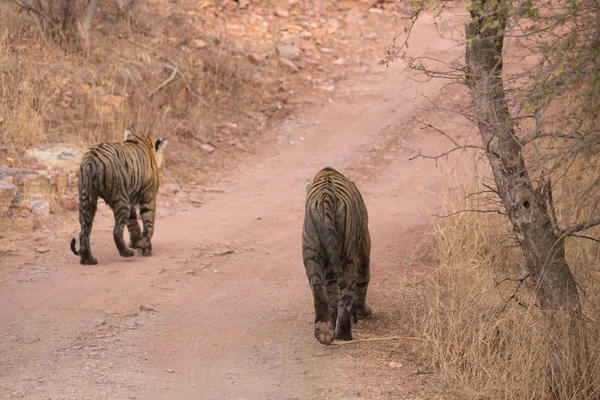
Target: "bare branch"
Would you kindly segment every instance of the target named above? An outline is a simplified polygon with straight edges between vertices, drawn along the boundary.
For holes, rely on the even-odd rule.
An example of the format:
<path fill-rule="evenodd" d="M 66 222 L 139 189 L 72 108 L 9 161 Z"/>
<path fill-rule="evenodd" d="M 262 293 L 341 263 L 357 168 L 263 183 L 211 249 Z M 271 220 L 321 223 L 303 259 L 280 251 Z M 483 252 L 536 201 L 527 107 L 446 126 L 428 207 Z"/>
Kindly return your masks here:
<path fill-rule="evenodd" d="M 171 76 L 164 81 L 156 88 L 150 92 L 148 97 L 150 98 L 151 97 L 157 92 L 170 83 L 174 80 L 177 74 L 178 70 L 179 69 L 175 66 L 170 65 L 166 65 L 166 67 L 171 69 L 173 71 L 172 72 Z"/>
<path fill-rule="evenodd" d="M 440 215 L 434 214 L 433 216 L 440 218 L 447 218 L 456 215 L 468 212 L 479 213 L 491 213 L 503 215 L 507 215 L 506 213 L 502 212 L 499 210 L 485 210 L 469 209 L 465 209 L 448 214 L 444 215 Z"/>
<path fill-rule="evenodd" d="M 566 229 L 562 231 L 561 236 L 564 237 L 571 236 L 576 233 L 579 232 L 586 230 L 595 226 L 600 225 L 600 218 L 590 220 L 577 224 Z"/>

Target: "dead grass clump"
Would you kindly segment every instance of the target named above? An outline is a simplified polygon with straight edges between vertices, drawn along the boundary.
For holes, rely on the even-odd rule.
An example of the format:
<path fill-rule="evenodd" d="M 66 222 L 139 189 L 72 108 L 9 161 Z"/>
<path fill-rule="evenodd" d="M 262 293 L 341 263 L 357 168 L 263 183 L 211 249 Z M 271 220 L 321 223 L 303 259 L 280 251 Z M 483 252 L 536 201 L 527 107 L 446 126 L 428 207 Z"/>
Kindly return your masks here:
<path fill-rule="evenodd" d="M 25 149 L 44 143 L 72 143 L 85 148 L 97 143 L 121 141 L 124 129 L 156 137 L 168 137 L 170 141 L 169 152 L 165 165 L 165 179 L 200 183 L 205 180 L 200 172 L 216 168 L 250 150 L 265 124 L 265 116 L 260 110 L 260 93 L 266 87 L 255 79 L 256 68 L 244 57 L 236 57 L 231 42 L 215 33 L 205 33 L 204 39 L 211 45 L 193 49 L 188 42 L 200 36 L 197 26 L 186 20 L 184 14 L 174 22 L 145 5 L 137 10 L 133 23 L 118 18 L 118 10 L 113 3 L 102 4 L 91 31 L 89 55 L 70 52 L 53 43 L 44 44 L 29 15 L 12 3 L 0 3 L 0 146 L 7 158 L 0 160 L 6 166 L 21 167 Z M 169 81 L 174 67 L 179 72 Z"/>
<path fill-rule="evenodd" d="M 522 257 L 510 234 L 510 226 L 503 215 L 496 213 L 458 212 L 462 210 L 491 210 L 496 208 L 484 195 L 472 196 L 473 193 L 484 193 L 488 190 L 483 184 L 483 167 L 463 165 L 454 176 L 449 178 L 445 208 L 446 214 L 459 213 L 451 217 L 435 220 L 435 244 L 440 255 L 440 262 L 435 270 L 416 290 L 423 304 L 417 318 L 421 334 L 426 343 L 423 348 L 426 360 L 437 370 L 452 394 L 459 398 L 500 399 L 544 399 L 546 377 L 547 334 L 544 318 L 536 303 L 531 283 L 527 279 L 521 282 L 518 278 L 523 278 Z M 600 357 L 600 289 L 600 274 L 597 243 L 587 240 L 568 240 L 567 258 L 584 290 L 581 294 L 588 325 L 590 360 L 588 367 L 591 379 L 580 392 L 582 399 L 598 398 L 600 394 L 600 370 L 597 361 Z"/>

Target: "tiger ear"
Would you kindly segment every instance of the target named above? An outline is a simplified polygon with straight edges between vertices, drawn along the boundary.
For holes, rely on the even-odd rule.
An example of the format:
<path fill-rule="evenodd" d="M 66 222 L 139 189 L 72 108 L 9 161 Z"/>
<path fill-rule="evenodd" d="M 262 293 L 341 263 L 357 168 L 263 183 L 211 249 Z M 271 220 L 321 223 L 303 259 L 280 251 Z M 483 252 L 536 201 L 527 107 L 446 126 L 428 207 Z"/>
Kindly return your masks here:
<path fill-rule="evenodd" d="M 124 135 L 124 141 L 128 140 L 133 134 L 130 130 L 126 129 L 128 130 L 125 130 Z"/>
<path fill-rule="evenodd" d="M 307 193 L 312 185 L 312 182 L 308 180 L 304 182 L 305 193 L 306 191 Z"/>
<path fill-rule="evenodd" d="M 156 140 L 155 145 L 155 149 L 156 151 L 160 151 L 164 150 L 168 143 L 168 139 L 164 138 L 162 139 L 160 139 Z"/>

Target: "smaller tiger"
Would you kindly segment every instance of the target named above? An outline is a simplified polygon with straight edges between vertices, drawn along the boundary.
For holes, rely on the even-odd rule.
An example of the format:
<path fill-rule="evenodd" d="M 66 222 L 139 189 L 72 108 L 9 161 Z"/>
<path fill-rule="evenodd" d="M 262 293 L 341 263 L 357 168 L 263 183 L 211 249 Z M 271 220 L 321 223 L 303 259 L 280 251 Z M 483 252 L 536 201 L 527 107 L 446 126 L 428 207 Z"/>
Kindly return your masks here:
<path fill-rule="evenodd" d="M 134 255 L 132 248 L 138 248 L 145 257 L 152 254 L 151 238 L 154 232 L 156 197 L 159 186 L 159 168 L 162 163 L 164 150 L 168 142 L 168 139 L 155 139 L 145 136 L 138 136 L 126 129 L 123 143 L 101 143 L 89 149 L 82 157 L 78 180 L 79 197 L 80 249 L 76 250 L 76 238 L 71 240 L 71 249 L 74 254 L 81 256 L 80 263 L 84 265 L 97 264 L 97 260 L 93 257 L 90 246 L 90 236 L 99 196 L 113 209 L 115 221 L 113 233 L 114 240 L 121 256 L 130 257 Z M 135 208 L 138 203 L 143 224 L 143 233 L 140 229 Z M 123 233 L 126 224 L 130 234 L 130 242 L 129 246 L 124 242 Z"/>
<path fill-rule="evenodd" d="M 305 187 L 307 192 L 302 239 L 302 253 L 307 276 L 313 293 L 315 313 L 315 326 L 314 335 L 321 344 L 329 345 L 335 340 L 352 340 L 352 323 L 356 323 L 358 316 L 365 317 L 370 316 L 372 312 L 366 301 L 367 290 L 370 278 L 370 257 L 371 243 L 368 228 L 368 214 L 362 196 L 354 183 L 332 168 L 326 167 L 317 173 L 313 182 L 307 181 Z"/>

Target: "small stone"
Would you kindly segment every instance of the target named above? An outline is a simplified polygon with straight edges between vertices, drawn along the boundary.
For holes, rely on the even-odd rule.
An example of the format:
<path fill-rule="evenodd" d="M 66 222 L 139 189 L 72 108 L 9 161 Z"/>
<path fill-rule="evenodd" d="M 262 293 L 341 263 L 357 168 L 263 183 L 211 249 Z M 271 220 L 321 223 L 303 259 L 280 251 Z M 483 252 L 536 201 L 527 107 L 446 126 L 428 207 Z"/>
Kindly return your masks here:
<path fill-rule="evenodd" d="M 238 7 L 241 9 L 246 9 L 250 3 L 250 1 L 248 0 L 238 0 Z"/>
<path fill-rule="evenodd" d="M 215 151 L 215 147 L 209 144 L 202 144 L 200 147 L 204 150 L 209 153 L 211 153 Z"/>
<path fill-rule="evenodd" d="M 392 368 L 399 368 L 403 367 L 403 364 L 402 364 L 398 362 L 390 362 L 388 365 Z"/>
<path fill-rule="evenodd" d="M 164 267 L 163 269 L 160 269 L 155 272 L 157 274 L 161 274 L 165 271 Z"/>
<path fill-rule="evenodd" d="M 283 141 L 287 140 L 288 137 L 285 135 L 276 135 L 275 137 L 275 141 L 276 140 L 280 142 L 284 142 Z"/>
<path fill-rule="evenodd" d="M 346 396 L 353 397 L 360 397 L 361 395 L 362 394 L 358 391 L 354 391 L 348 390 L 344 392 L 345 397 Z"/>
<path fill-rule="evenodd" d="M 251 63 L 255 65 L 259 65 L 263 64 L 264 60 L 262 57 L 254 53 L 250 53 L 249 55 L 248 53 L 248 59 Z"/>
<path fill-rule="evenodd" d="M 299 71 L 299 69 L 291 60 L 284 58 L 280 57 L 279 59 L 279 63 L 291 72 L 295 72 L 294 73 Z"/>
<path fill-rule="evenodd" d="M 289 16 L 289 11 L 283 8 L 279 7 L 275 7 L 274 14 L 279 17 L 285 18 Z"/>
<path fill-rule="evenodd" d="M 374 7 L 369 9 L 369 13 L 375 14 L 379 14 L 383 13 L 383 9 L 378 8 L 374 8 Z"/>
<path fill-rule="evenodd" d="M 276 47 L 277 52 L 281 58 L 292 60 L 300 58 L 300 49 L 294 45 L 278 44 Z"/>
<path fill-rule="evenodd" d="M 168 368 L 165 370 L 166 372 L 171 374 L 175 372 L 175 371 L 169 368 Z"/>
<path fill-rule="evenodd" d="M 49 252 L 50 250 L 49 248 L 43 247 L 38 247 L 34 250 L 36 250 L 36 252 L 44 254 L 45 253 Z"/>
<path fill-rule="evenodd" d="M 110 316 L 110 315 L 114 315 L 116 312 L 113 310 L 107 310 L 105 315 Z"/>
<path fill-rule="evenodd" d="M 181 191 L 181 187 L 179 184 L 175 184 L 169 183 L 163 185 L 163 189 L 168 191 L 173 194 L 175 194 Z"/>
<path fill-rule="evenodd" d="M 235 145 L 236 148 L 244 152 L 248 152 L 248 148 L 243 144 L 239 142 L 236 142 Z"/>
<path fill-rule="evenodd" d="M 190 199 L 190 202 L 196 206 L 197 207 L 198 207 L 204 204 L 204 200 L 203 200 L 199 197 L 196 195 L 192 195 Z"/>
<path fill-rule="evenodd" d="M 192 42 L 192 46 L 197 49 L 207 48 L 207 44 L 204 40 L 200 39 L 194 39 Z"/>
<path fill-rule="evenodd" d="M 343 65 L 345 64 L 344 59 L 340 58 L 339 58 L 334 61 L 333 62 L 334 65 Z"/>
<path fill-rule="evenodd" d="M 142 312 L 151 312 L 156 311 L 155 309 L 147 305 L 141 304 L 139 307 L 139 311 Z"/>
<path fill-rule="evenodd" d="M 183 274 L 192 275 L 196 274 L 195 273 L 195 271 L 193 270 L 187 270 L 183 272 Z"/>

